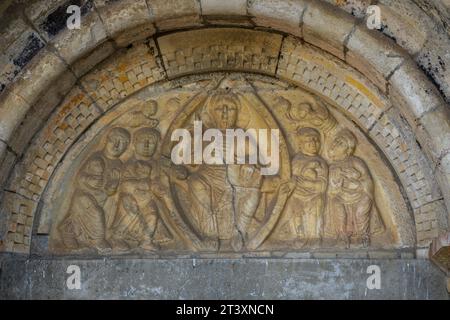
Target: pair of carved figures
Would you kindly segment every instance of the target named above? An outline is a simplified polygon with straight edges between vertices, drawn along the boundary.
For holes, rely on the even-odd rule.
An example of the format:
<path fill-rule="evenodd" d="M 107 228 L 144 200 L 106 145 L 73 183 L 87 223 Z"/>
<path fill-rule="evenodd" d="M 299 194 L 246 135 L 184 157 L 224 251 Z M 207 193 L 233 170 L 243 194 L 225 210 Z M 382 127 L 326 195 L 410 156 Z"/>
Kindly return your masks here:
<path fill-rule="evenodd" d="M 149 250 L 153 250 L 159 241 L 169 240 L 167 231 L 158 214 L 158 198 L 157 194 L 163 192 L 158 178 L 161 169 L 158 162 L 152 159 L 160 137 L 159 131 L 150 127 L 138 129 L 133 136 L 125 128 L 115 127 L 108 133 L 104 148 L 90 156 L 81 169 L 76 178 L 76 187 L 72 197 L 66 218 L 59 227 L 64 244 L 67 248 L 74 249 L 93 247 L 101 251 L 106 251 L 110 249 L 124 250 L 139 247 Z M 130 145 L 131 141 L 134 154 L 125 164 L 119 159 Z"/>
<path fill-rule="evenodd" d="M 286 210 L 282 225 L 285 233 L 294 235 L 301 246 L 318 244 L 323 240 L 333 243 L 339 242 L 348 246 L 352 243 L 368 247 L 371 234 L 383 230 L 383 225 L 378 214 L 374 195 L 374 186 L 370 172 L 364 161 L 354 155 L 357 144 L 355 136 L 347 129 L 340 130 L 333 138 L 328 150 L 329 165 L 319 154 L 321 149 L 321 134 L 314 128 L 302 128 L 297 131 L 300 151 L 292 160 L 292 193 L 286 204 Z"/>

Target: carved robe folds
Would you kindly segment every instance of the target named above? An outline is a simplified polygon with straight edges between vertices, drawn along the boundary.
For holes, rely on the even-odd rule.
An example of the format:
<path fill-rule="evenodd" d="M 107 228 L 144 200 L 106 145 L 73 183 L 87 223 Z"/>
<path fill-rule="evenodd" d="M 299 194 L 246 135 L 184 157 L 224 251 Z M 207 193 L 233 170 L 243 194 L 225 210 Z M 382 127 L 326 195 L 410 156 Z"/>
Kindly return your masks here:
<path fill-rule="evenodd" d="M 365 163 L 360 159 L 353 155 L 356 145 L 356 140 L 353 134 L 349 130 L 344 130 L 337 135 L 332 144 L 330 151 L 330 158 L 334 161 L 330 166 L 330 172 L 328 198 L 328 210 L 326 230 L 327 237 L 343 241 L 349 245 L 352 241 L 368 246 L 370 241 L 370 234 L 378 232 L 383 230 L 383 226 L 379 216 L 375 202 L 373 198 L 373 182 L 369 171 Z"/>
<path fill-rule="evenodd" d="M 204 82 L 195 90 L 189 87 L 188 94 L 174 97 L 170 90 L 159 97 L 154 93 L 131 99 L 129 105 L 115 118 L 111 117 L 108 129 L 100 132 L 96 143 L 83 148 L 76 163 L 67 198 L 55 201 L 63 213 L 57 221 L 51 242 L 58 252 L 90 252 L 120 254 L 138 252 L 222 253 L 262 251 L 302 250 L 321 247 L 344 249 L 349 246 L 358 247 L 389 243 L 390 238 L 378 208 L 384 215 L 385 205 L 378 206 L 380 192 L 376 192 L 380 185 L 372 175 L 374 162 L 366 160 L 362 134 L 355 136 L 319 98 L 304 92 L 296 98 L 289 98 L 288 90 L 277 88 L 279 95 L 273 93 L 274 84 L 264 84 L 265 95 L 258 92 L 242 78 L 226 77 L 217 81 Z M 253 150 L 245 146 L 246 163 L 236 162 L 237 152 L 232 153 L 235 163 L 226 157 L 233 146 L 224 145 L 218 158 L 224 161 L 214 164 L 202 162 L 174 164 L 170 157 L 174 144 L 171 140 L 171 133 L 180 128 L 192 133 L 201 120 L 202 130 L 217 129 L 227 141 L 234 130 L 279 130 L 279 171 L 274 175 L 262 175 L 262 170 L 268 165 L 260 161 L 249 163 L 248 158 L 262 146 L 259 140 L 254 141 Z M 211 141 L 200 141 L 200 147 Z"/>

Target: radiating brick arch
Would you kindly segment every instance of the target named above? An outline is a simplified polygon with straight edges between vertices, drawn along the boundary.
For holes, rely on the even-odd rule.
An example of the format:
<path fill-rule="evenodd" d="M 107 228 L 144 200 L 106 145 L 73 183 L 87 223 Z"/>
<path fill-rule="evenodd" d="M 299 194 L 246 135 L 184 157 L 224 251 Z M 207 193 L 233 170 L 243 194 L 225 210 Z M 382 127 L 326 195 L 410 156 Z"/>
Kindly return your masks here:
<path fill-rule="evenodd" d="M 82 1 L 83 22 L 81 30 L 68 30 L 58 21 L 52 23 L 55 14 L 67 7 L 60 2 L 35 1 L 24 11 L 26 18 L 12 19 L 5 38 L 8 52 L 17 53 L 0 96 L 0 179 L 4 186 L 1 217 L 2 251 L 28 252 L 36 209 L 53 171 L 72 144 L 104 112 L 129 95 L 151 84 L 189 74 L 219 71 L 243 71 L 261 73 L 292 82 L 324 97 L 348 114 L 382 151 L 397 174 L 414 213 L 418 245 L 427 245 L 439 232 L 447 229 L 450 203 L 450 118 L 447 105 L 437 89 L 409 56 L 409 48 L 403 48 L 377 31 L 369 31 L 360 20 L 321 1 L 234 1 L 218 5 L 218 1 L 141 1 Z"/>

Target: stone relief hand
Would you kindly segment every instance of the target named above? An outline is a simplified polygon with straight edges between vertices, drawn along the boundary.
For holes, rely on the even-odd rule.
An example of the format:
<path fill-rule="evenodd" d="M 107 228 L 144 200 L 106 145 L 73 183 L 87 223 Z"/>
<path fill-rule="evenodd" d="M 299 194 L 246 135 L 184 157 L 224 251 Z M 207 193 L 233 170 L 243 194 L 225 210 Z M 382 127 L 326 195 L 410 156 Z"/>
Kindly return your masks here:
<path fill-rule="evenodd" d="M 105 186 L 105 190 L 109 193 L 114 193 L 117 189 L 119 184 L 120 178 L 120 172 L 118 169 L 114 168 L 113 168 L 107 179 L 106 185 Z"/>
<path fill-rule="evenodd" d="M 110 180 L 113 181 L 118 181 L 120 178 L 120 170 L 116 168 L 113 168 L 110 175 Z"/>
<path fill-rule="evenodd" d="M 286 181 L 281 183 L 279 191 L 280 193 L 280 195 L 290 195 L 293 191 L 295 187 L 295 183 L 291 181 Z"/>
<path fill-rule="evenodd" d="M 255 188 L 259 187 L 262 181 L 262 177 L 260 169 L 254 165 L 229 165 L 229 174 L 231 178 L 233 184 L 243 187 L 251 187 Z"/>
<path fill-rule="evenodd" d="M 138 215 L 139 213 L 139 208 L 136 202 L 132 197 L 133 196 L 128 195 L 123 198 L 123 203 L 124 207 L 127 211 L 128 212 L 134 215 Z"/>

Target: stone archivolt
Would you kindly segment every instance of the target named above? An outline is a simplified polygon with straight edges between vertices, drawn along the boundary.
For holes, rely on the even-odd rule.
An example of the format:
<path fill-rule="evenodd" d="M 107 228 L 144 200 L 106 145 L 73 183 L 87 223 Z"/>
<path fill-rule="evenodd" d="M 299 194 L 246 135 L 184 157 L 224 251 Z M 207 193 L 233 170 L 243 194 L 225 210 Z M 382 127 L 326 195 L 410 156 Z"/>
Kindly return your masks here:
<path fill-rule="evenodd" d="M 59 253 L 89 253 L 112 254 L 138 252 L 241 252 L 327 248 L 393 248 L 397 246 L 398 230 L 393 226 L 392 212 L 379 213 L 379 203 L 389 202 L 385 192 L 390 193 L 398 204 L 403 201 L 397 191 L 376 192 L 373 173 L 387 169 L 379 163 L 372 169 L 360 156 L 360 142 L 347 122 L 341 124 L 321 99 L 300 89 L 294 89 L 289 95 L 277 85 L 265 82 L 263 89 L 243 76 L 203 78 L 204 86 L 194 84 L 189 97 L 178 98 L 180 92 L 168 90 L 161 96 L 148 93 L 144 97 L 127 99 L 121 104 L 124 111 L 116 116 L 104 116 L 111 120 L 102 124 L 95 139 L 78 143 L 88 145 L 70 156 L 71 171 L 65 164 L 56 174 L 52 185 L 64 185 L 64 188 L 51 188 L 46 201 L 53 204 L 43 209 L 51 212 L 50 250 Z M 183 128 L 192 129 L 194 120 L 203 119 L 205 128 L 236 129 L 279 129 L 283 133 L 280 142 L 280 172 L 274 176 L 261 176 L 260 165 L 238 164 L 216 165 L 174 165 L 169 158 L 172 144 L 170 137 L 174 129 Z M 183 86 L 189 89 L 192 85 L 188 83 Z"/>
<path fill-rule="evenodd" d="M 2 183 L 17 159 L 21 159 L 12 171 L 4 192 L 1 210 L 3 221 L 1 251 L 29 252 L 31 233 L 35 213 L 47 219 L 47 213 L 39 213 L 39 201 L 47 201 L 43 195 L 59 162 L 89 127 L 97 121 L 105 121 L 101 115 L 106 113 L 124 98 L 154 83 L 168 78 L 173 79 L 163 90 L 173 88 L 181 75 L 220 71 L 245 71 L 266 74 L 306 88 L 330 102 L 357 124 L 380 149 L 393 168 L 407 197 L 415 218 L 416 231 L 401 202 L 399 209 L 393 201 L 388 203 L 394 214 L 393 224 L 398 233 L 394 238 L 400 246 L 425 246 L 447 227 L 447 213 L 444 202 L 448 200 L 448 127 L 446 106 L 435 89 L 416 68 L 408 56 L 391 42 L 383 40 L 359 26 L 353 18 L 335 13 L 327 6 L 314 0 L 304 9 L 301 2 L 295 5 L 305 14 L 280 21 L 279 12 L 270 13 L 265 11 L 265 6 L 249 1 L 249 9 L 254 23 L 279 30 L 284 30 L 345 60 L 346 64 L 301 40 L 275 32 L 266 32 L 246 29 L 247 18 L 232 22 L 245 28 L 217 28 L 158 34 L 148 38 L 156 29 L 190 28 L 204 22 L 223 25 L 212 16 L 203 16 L 201 23 L 197 16 L 186 19 L 183 15 L 188 12 L 206 13 L 196 5 L 190 11 L 184 7 L 171 13 L 159 10 L 165 6 L 159 3 L 153 13 L 158 16 L 155 23 L 134 27 L 148 19 L 135 19 L 136 11 L 146 17 L 146 6 L 138 6 L 140 10 L 127 12 L 126 1 L 121 1 L 119 6 L 111 5 L 112 12 L 99 11 L 109 30 L 104 33 L 95 9 L 89 15 L 90 23 L 99 20 L 94 31 L 87 27 L 75 34 L 63 31 L 56 37 L 44 35 L 57 48 L 58 55 L 43 48 L 29 66 L 30 77 L 25 77 L 6 90 L 0 106 L 3 118 L 0 146 L 0 151 L 4 156 L 0 178 Z M 316 24 L 315 16 L 322 18 L 329 17 L 338 21 L 339 30 L 329 30 L 330 26 Z M 107 19 L 118 8 L 126 14 L 116 23 Z M 94 66 L 114 51 L 113 41 L 122 49 L 84 76 Z M 48 223 L 40 223 L 37 229 L 38 234 L 48 234 Z M 34 137 L 31 145 L 26 149 L 31 137 L 44 122 L 44 129 Z M 289 112 L 289 118 L 294 121 L 297 116 L 295 108 Z M 49 83 L 60 78 L 63 89 Z M 38 111 L 28 113 L 25 122 L 20 121 L 30 107 Z M 270 101 L 270 107 L 289 104 Z M 285 124 L 286 132 L 296 129 Z M 71 72 L 62 73 L 70 63 Z M 288 150 L 291 157 L 299 151 Z M 384 92 L 390 100 L 389 103 L 380 92 Z M 67 95 L 61 104 L 58 97 Z M 364 77 L 347 65 L 354 66 Z M 112 41 L 102 42 L 110 35 Z M 11 135 L 16 128 L 19 134 Z M 30 17 L 34 24 L 37 17 Z M 298 19 L 304 19 L 299 27 Z M 286 4 L 281 0 L 273 3 Z M 136 42 L 126 49 L 130 42 Z M 49 93 L 43 93 L 50 86 Z M 70 90 L 78 78 L 77 84 Z"/>

